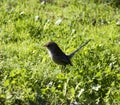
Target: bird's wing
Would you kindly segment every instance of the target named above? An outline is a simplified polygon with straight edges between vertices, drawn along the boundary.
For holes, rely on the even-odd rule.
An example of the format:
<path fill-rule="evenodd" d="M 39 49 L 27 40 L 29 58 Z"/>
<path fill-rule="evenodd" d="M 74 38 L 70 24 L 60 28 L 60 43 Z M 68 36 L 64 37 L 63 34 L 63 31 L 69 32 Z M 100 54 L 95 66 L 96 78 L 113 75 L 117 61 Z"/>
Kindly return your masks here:
<path fill-rule="evenodd" d="M 69 58 L 67 58 L 69 57 L 64 54 L 61 55 L 58 55 L 54 57 L 53 58 L 54 62 L 58 63 L 56 64 L 64 65 L 64 66 L 68 64 L 72 65 L 72 64 Z"/>

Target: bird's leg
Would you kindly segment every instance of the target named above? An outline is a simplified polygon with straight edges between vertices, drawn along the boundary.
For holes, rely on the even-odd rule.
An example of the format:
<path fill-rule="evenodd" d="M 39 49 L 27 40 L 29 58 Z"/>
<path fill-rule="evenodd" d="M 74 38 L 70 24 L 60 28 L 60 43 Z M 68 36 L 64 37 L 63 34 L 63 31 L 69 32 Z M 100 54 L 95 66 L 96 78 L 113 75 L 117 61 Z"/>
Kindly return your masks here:
<path fill-rule="evenodd" d="M 64 65 L 62 65 L 61 68 L 61 72 L 64 72 L 66 66 Z"/>

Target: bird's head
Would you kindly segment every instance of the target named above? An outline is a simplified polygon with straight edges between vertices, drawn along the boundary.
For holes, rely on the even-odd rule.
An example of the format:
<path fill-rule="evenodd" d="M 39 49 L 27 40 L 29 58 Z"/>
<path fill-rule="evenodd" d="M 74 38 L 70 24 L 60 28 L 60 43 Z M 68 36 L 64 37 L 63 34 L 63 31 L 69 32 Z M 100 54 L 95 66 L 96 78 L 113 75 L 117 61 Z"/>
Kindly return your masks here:
<path fill-rule="evenodd" d="M 51 51 L 55 51 L 58 47 L 58 45 L 54 42 L 48 42 L 48 43 L 44 45 L 47 49 Z"/>

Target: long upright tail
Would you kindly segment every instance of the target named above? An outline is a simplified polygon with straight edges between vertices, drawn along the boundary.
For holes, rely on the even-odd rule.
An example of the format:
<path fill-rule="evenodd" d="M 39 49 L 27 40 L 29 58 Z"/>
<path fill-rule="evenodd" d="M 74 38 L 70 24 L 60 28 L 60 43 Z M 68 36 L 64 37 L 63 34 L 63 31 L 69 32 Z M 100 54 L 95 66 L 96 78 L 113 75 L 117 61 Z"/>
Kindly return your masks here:
<path fill-rule="evenodd" d="M 77 52 L 83 47 L 87 44 L 88 44 L 88 42 L 92 40 L 90 38 L 88 41 L 84 42 L 80 47 L 68 55 L 67 55 L 70 60 L 74 55 L 76 52 Z"/>

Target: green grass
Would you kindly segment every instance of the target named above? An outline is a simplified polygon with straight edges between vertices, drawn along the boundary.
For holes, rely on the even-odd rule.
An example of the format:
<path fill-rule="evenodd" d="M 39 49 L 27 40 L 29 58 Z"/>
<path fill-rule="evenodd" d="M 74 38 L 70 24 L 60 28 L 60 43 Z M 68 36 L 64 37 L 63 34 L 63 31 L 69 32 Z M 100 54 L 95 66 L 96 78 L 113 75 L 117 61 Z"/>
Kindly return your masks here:
<path fill-rule="evenodd" d="M 120 11 L 118 7 L 115 7 L 115 3 L 110 2 L 106 2 L 102 3 L 100 1 L 88 0 L 63 0 L 59 1 L 55 0 L 44 3 L 37 0 L 1 0 L 0 3 L 0 82 L 0 104 L 5 105 L 27 105 L 28 103 L 31 105 L 46 105 L 44 104 L 53 105 L 70 105 L 76 101 L 79 105 L 120 105 Z M 73 66 L 67 66 L 65 70 L 61 72 L 61 67 L 53 63 L 49 57 L 47 50 L 43 47 L 45 43 L 51 41 L 55 41 L 62 48 L 64 52 L 69 53 L 73 51 L 77 48 L 84 42 L 89 39 L 93 40 L 72 58 Z M 61 22 L 57 24 L 58 20 L 61 20 Z"/>

